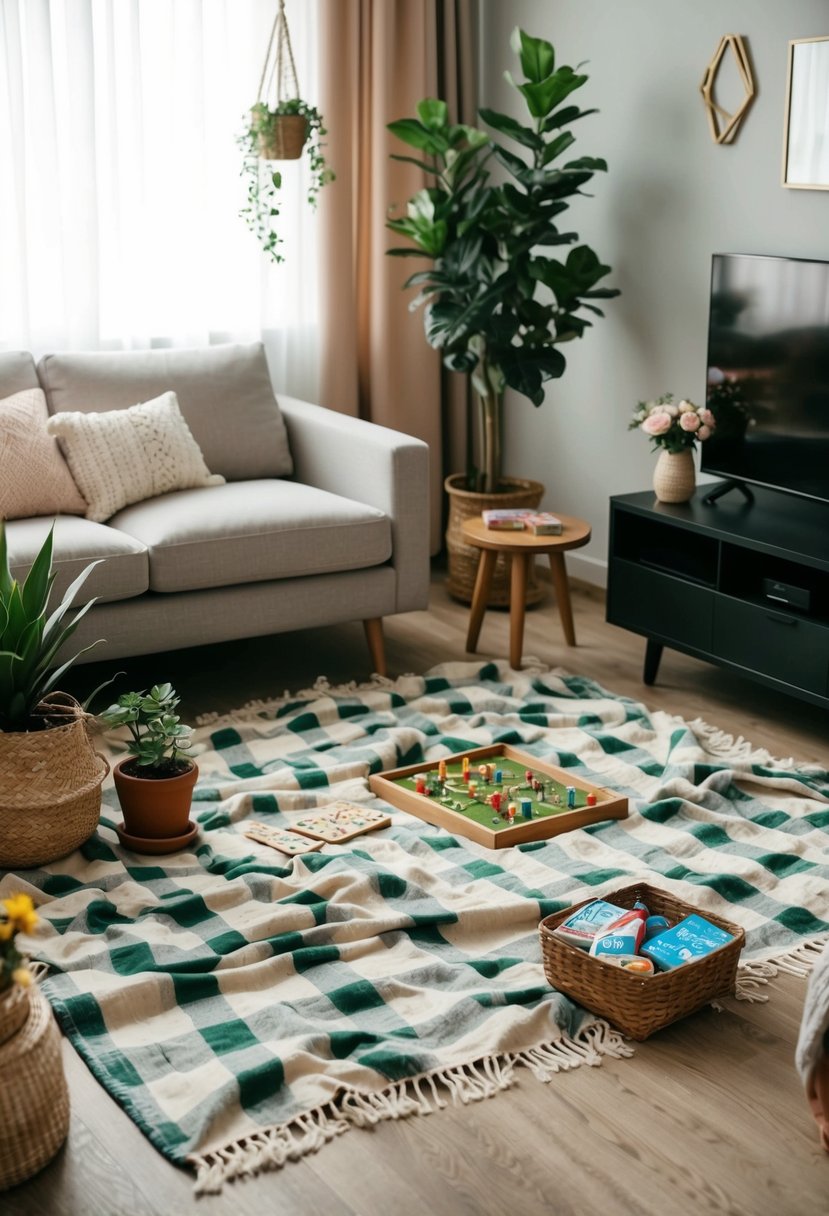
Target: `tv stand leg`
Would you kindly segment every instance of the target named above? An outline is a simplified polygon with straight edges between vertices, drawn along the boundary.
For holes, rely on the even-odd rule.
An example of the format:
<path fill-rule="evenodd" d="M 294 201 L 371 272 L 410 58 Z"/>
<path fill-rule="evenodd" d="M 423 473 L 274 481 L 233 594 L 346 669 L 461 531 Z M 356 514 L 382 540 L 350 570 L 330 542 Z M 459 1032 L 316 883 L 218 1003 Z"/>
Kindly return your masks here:
<path fill-rule="evenodd" d="M 754 500 L 754 496 L 749 486 L 739 481 L 733 480 L 724 482 L 715 488 L 703 497 L 703 503 L 707 505 L 713 505 L 717 499 L 724 496 L 732 490 L 739 490 L 743 495 L 749 504 L 753 504 Z"/>
<path fill-rule="evenodd" d="M 663 650 L 663 645 L 648 638 L 646 648 L 643 673 L 643 682 L 648 686 L 652 686 L 655 682 Z"/>

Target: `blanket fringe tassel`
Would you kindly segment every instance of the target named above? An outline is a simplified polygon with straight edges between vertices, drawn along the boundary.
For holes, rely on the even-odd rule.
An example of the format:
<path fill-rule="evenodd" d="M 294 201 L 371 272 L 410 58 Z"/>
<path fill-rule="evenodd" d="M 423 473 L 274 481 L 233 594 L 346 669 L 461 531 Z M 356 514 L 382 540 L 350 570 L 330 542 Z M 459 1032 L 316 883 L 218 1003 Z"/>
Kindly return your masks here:
<path fill-rule="evenodd" d="M 577 1036 L 563 1035 L 560 1039 L 517 1052 L 486 1056 L 476 1061 L 401 1080 L 377 1092 L 346 1091 L 335 1100 L 303 1114 L 282 1125 L 267 1127 L 211 1152 L 190 1155 L 187 1162 L 196 1169 L 195 1195 L 220 1193 L 225 1183 L 271 1170 L 319 1150 L 328 1141 L 354 1127 L 370 1127 L 386 1120 L 428 1115 L 451 1105 L 458 1107 L 494 1096 L 514 1083 L 516 1066 L 526 1066 L 539 1081 L 547 1082 L 557 1073 L 585 1064 L 599 1066 L 604 1055 L 619 1058 L 632 1055 L 634 1049 L 618 1031 L 600 1019 L 579 1032 Z"/>
<path fill-rule="evenodd" d="M 748 1002 L 768 1002 L 768 993 L 759 990 L 768 985 L 769 980 L 781 973 L 802 977 L 808 976 L 827 943 L 826 936 L 803 941 L 791 950 L 782 955 L 764 960 L 746 960 L 739 965 L 735 993 L 736 999 Z"/>

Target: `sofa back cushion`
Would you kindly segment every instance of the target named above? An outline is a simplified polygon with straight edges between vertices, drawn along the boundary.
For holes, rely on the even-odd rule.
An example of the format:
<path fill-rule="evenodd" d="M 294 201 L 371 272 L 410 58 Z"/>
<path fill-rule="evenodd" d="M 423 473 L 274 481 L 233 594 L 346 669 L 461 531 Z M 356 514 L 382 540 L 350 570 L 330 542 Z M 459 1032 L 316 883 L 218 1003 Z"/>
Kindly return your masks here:
<path fill-rule="evenodd" d="M 34 361 L 30 352 L 14 351 L 12 352 L 0 352 L 0 398 L 5 398 L 27 389 L 36 389 L 40 386 Z"/>
<path fill-rule="evenodd" d="M 126 408 L 158 397 L 170 390 L 176 394 L 183 415 L 211 471 L 232 481 L 289 475 L 293 469 L 285 425 L 272 389 L 262 343 L 223 345 L 192 349 L 50 354 L 41 359 L 37 369 L 52 414 L 68 411 L 97 412 Z"/>

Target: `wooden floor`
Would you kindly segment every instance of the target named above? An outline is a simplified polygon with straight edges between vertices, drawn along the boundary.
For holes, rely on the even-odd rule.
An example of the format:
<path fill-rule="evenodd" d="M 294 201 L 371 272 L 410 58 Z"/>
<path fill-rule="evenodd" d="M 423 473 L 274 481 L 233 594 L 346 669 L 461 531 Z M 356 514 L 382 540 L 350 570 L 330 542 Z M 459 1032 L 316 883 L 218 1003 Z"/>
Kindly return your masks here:
<path fill-rule="evenodd" d="M 634 1058 L 578 1068 L 543 1085 L 522 1070 L 515 1088 L 490 1100 L 424 1118 L 382 1124 L 373 1131 L 351 1131 L 310 1157 L 267 1175 L 228 1187 L 222 1196 L 193 1200 L 190 1175 L 166 1163 L 96 1083 L 70 1047 L 64 1046 L 74 1112 L 67 1146 L 39 1176 L 0 1198 L 3 1216 L 249 1216 L 323 1213 L 327 1216 L 452 1216 L 508 1213 L 512 1216 L 643 1216 L 721 1213 L 731 1216 L 825 1216 L 829 1209 L 829 1156 L 822 1154 L 792 1063 L 805 982 L 784 976 L 772 983 L 766 1004 L 729 1003 L 723 1013 L 706 1010 L 638 1045 Z M 551 599 L 527 614 L 524 655 L 597 680 L 612 690 L 688 718 L 699 717 L 783 756 L 825 764 L 829 714 L 666 650 L 658 684 L 646 690 L 640 680 L 644 641 L 606 624 L 601 593 L 576 586 L 573 597 L 578 647 L 566 647 Z M 319 674 L 337 682 L 369 676 L 362 628 L 357 625 L 156 657 L 121 665 L 128 673 L 119 690 L 170 678 L 183 693 L 185 714 L 224 708 L 311 684 Z M 390 675 L 422 671 L 438 662 L 464 658 L 467 609 L 448 600 L 439 570 L 433 580 L 431 610 L 387 622 L 386 631 Z M 503 612 L 489 612 L 484 622 L 478 654 L 503 658 L 508 648 L 509 621 Z M 77 691 L 88 690 L 109 673 L 91 667 L 78 670 Z"/>

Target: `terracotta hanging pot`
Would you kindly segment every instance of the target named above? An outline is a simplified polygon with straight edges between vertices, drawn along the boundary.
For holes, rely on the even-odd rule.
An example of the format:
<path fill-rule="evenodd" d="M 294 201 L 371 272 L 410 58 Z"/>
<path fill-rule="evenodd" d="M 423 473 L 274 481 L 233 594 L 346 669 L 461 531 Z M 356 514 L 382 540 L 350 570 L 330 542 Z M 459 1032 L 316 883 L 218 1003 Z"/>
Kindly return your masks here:
<path fill-rule="evenodd" d="M 134 764 L 134 758 L 130 757 L 118 762 L 113 769 L 114 782 L 124 816 L 123 839 L 125 834 L 131 841 L 162 842 L 172 844 L 196 833 L 189 819 L 193 789 L 198 778 L 198 767 L 192 760 L 188 769 L 171 777 L 159 778 L 136 776 L 124 770 Z"/>
<path fill-rule="evenodd" d="M 663 448 L 660 452 L 654 469 L 653 482 L 654 491 L 658 500 L 667 503 L 685 503 L 692 497 L 696 486 L 693 454 L 690 448 L 674 454 Z"/>

